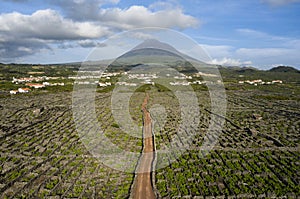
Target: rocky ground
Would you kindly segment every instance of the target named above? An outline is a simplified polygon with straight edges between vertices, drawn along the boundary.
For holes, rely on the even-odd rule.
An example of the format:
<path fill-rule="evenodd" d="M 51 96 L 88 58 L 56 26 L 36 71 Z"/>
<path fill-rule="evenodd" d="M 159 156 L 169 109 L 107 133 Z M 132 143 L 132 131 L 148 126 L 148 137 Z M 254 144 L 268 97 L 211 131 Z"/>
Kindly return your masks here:
<path fill-rule="evenodd" d="M 1 198 L 19 198 L 23 197 L 30 198 L 42 197 L 57 198 L 61 197 L 66 198 L 109 198 L 113 197 L 124 198 L 129 197 L 129 191 L 134 175 L 117 171 L 106 166 L 92 156 L 81 142 L 76 131 L 72 116 L 71 101 L 71 93 L 60 93 L 56 94 L 24 95 L 19 95 L 6 98 L 1 98 L 1 131 L 0 140 L 1 144 L 0 183 L 0 188 Z M 106 103 L 110 102 L 106 94 L 100 96 L 101 99 L 97 105 L 97 112 L 100 117 L 105 116 L 109 118 L 112 117 L 105 110 Z M 112 126 L 111 120 L 107 119 L 104 123 L 108 132 L 113 130 L 117 131 L 118 129 Z M 117 136 L 114 136 L 115 142 L 119 141 Z M 136 147 L 140 146 L 133 141 L 132 143 Z M 123 146 L 127 143 L 123 141 Z"/>
<path fill-rule="evenodd" d="M 207 91 L 199 91 L 197 95 L 199 100 L 200 122 L 194 130 L 196 136 L 189 143 L 190 148 L 171 164 L 158 170 L 153 173 L 156 194 L 162 198 L 197 198 L 218 196 L 219 198 L 230 197 L 250 198 L 265 197 L 290 197 L 295 198 L 300 196 L 299 156 L 300 104 L 298 100 L 282 100 L 257 97 L 269 94 L 261 91 L 227 91 L 227 115 L 224 127 L 219 134 L 218 142 L 210 153 L 204 156 L 201 148 L 211 116 L 210 102 Z M 92 156 L 82 143 L 76 131 L 72 115 L 72 98 L 71 93 L 65 92 L 8 96 L 0 98 L 0 145 L 1 149 L 0 174 L 0 192 L 2 198 L 28 198 L 32 197 L 65 198 L 125 198 L 129 197 L 134 174 L 126 173 L 109 168 Z M 158 150 L 162 149 L 176 138 L 179 125 L 182 120 L 178 102 L 172 93 L 165 92 L 151 92 L 148 106 L 149 110 L 157 104 L 164 106 L 166 115 L 160 114 L 154 115 L 153 120 L 164 121 L 154 117 L 165 117 L 164 125 L 155 122 L 155 144 Z M 142 139 L 130 136 L 123 132 L 112 116 L 110 108 L 111 99 L 109 93 L 96 93 L 96 110 L 98 119 L 110 140 L 125 150 L 137 152 L 142 150 Z M 145 93 L 135 93 L 130 102 L 130 113 L 137 127 L 142 125 L 142 113 L 140 109 Z M 162 160 L 158 154 L 156 166 L 162 165 Z"/>
<path fill-rule="evenodd" d="M 198 95 L 203 98 L 200 108 L 200 114 L 201 122 L 198 129 L 194 130 L 200 133 L 192 141 L 184 155 L 176 159 L 173 163 L 166 167 L 156 171 L 155 178 L 157 191 L 162 198 L 199 198 L 206 197 L 211 198 L 215 197 L 222 198 L 228 197 L 231 198 L 266 198 L 283 197 L 296 198 L 300 196 L 299 157 L 300 157 L 299 138 L 300 122 L 299 101 L 289 100 L 270 100 L 258 98 L 257 96 L 265 93 L 258 91 L 227 91 L 227 115 L 224 127 L 218 134 L 218 142 L 212 150 L 207 154 L 205 148 L 201 147 L 208 127 L 210 115 L 209 104 L 209 100 L 204 100 L 205 96 L 208 98 L 208 93 L 203 92 Z M 170 114 L 170 118 L 162 130 L 156 132 L 156 146 L 162 146 L 167 145 L 178 136 L 178 126 L 174 126 L 181 120 L 178 114 Z M 158 154 L 158 166 L 163 164 L 165 156 Z M 167 101 L 171 104 L 173 98 L 166 95 L 162 101 Z M 177 100 L 173 100 L 175 106 Z"/>

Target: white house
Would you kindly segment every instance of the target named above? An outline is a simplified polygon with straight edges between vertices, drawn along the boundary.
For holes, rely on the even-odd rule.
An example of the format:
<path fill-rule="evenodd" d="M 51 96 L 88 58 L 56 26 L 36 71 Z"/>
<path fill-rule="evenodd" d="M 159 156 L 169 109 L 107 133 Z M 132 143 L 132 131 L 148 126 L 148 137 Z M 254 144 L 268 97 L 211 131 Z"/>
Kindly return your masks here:
<path fill-rule="evenodd" d="M 46 86 L 42 84 L 32 83 L 26 83 L 28 84 L 24 84 L 30 87 L 32 87 L 37 89 L 38 88 L 43 88 Z"/>
<path fill-rule="evenodd" d="M 284 82 L 280 80 L 274 80 L 273 79 L 272 84 L 277 83 L 282 84 Z"/>
<path fill-rule="evenodd" d="M 107 85 L 108 84 L 104 83 L 99 82 L 99 86 L 102 87 L 106 87 Z"/>
<path fill-rule="evenodd" d="M 18 88 L 18 92 L 21 93 L 27 93 L 31 90 L 28 88 Z"/>
<path fill-rule="evenodd" d="M 43 82 L 43 85 L 46 86 L 50 86 L 50 83 L 48 82 Z"/>
<path fill-rule="evenodd" d="M 17 94 L 18 92 L 18 90 L 12 90 L 11 89 L 10 94 Z"/>

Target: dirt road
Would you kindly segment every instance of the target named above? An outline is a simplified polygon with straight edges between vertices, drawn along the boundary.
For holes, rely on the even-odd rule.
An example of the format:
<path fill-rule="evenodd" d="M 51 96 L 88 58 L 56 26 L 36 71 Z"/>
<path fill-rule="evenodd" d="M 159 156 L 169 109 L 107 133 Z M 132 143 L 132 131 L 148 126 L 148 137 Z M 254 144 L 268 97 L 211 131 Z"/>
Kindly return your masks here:
<path fill-rule="evenodd" d="M 137 173 L 135 181 L 135 186 L 133 190 L 133 198 L 136 199 L 153 199 L 155 198 L 155 194 L 154 194 L 152 185 L 151 176 L 152 165 L 154 157 L 154 148 L 152 130 L 152 123 L 150 114 L 146 108 L 148 102 L 149 96 L 148 94 L 147 94 L 142 105 L 143 117 L 144 122 L 143 133 L 143 139 L 144 143 L 143 148 L 143 152 L 140 158 L 139 164 L 137 168 Z"/>

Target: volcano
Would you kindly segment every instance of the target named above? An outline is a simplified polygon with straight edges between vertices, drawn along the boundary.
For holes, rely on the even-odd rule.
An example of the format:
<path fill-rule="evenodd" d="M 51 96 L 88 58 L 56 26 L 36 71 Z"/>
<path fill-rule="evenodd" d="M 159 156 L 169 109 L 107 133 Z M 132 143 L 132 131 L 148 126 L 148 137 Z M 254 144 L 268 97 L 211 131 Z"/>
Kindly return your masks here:
<path fill-rule="evenodd" d="M 180 52 L 170 45 L 166 43 L 159 41 L 155 39 L 147 39 L 129 51 L 125 53 L 117 58 L 115 60 L 108 68 L 114 70 L 112 71 L 119 70 L 127 71 L 135 67 L 140 65 L 155 64 L 167 65 L 181 72 L 196 72 L 190 61 L 201 62 Z"/>

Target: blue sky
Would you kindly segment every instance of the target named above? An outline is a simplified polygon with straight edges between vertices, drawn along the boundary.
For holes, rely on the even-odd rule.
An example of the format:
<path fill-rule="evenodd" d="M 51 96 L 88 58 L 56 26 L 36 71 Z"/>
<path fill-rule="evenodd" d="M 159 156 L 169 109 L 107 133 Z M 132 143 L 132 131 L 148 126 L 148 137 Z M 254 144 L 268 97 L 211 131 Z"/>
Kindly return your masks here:
<path fill-rule="evenodd" d="M 0 62 L 33 63 L 54 63 L 78 61 L 83 61 L 95 46 L 99 45 L 99 42 L 117 33 L 135 28 L 150 27 L 154 26 L 173 29 L 182 32 L 197 42 L 208 52 L 212 59 L 211 63 L 224 65 L 245 66 L 252 66 L 262 69 L 267 69 L 279 65 L 289 65 L 300 69 L 300 0 L 217 0 L 213 1 L 205 0 L 195 0 L 145 1 L 99 0 L 48 0 L 44 1 L 36 0 L 1 0 L 0 5 Z"/>

